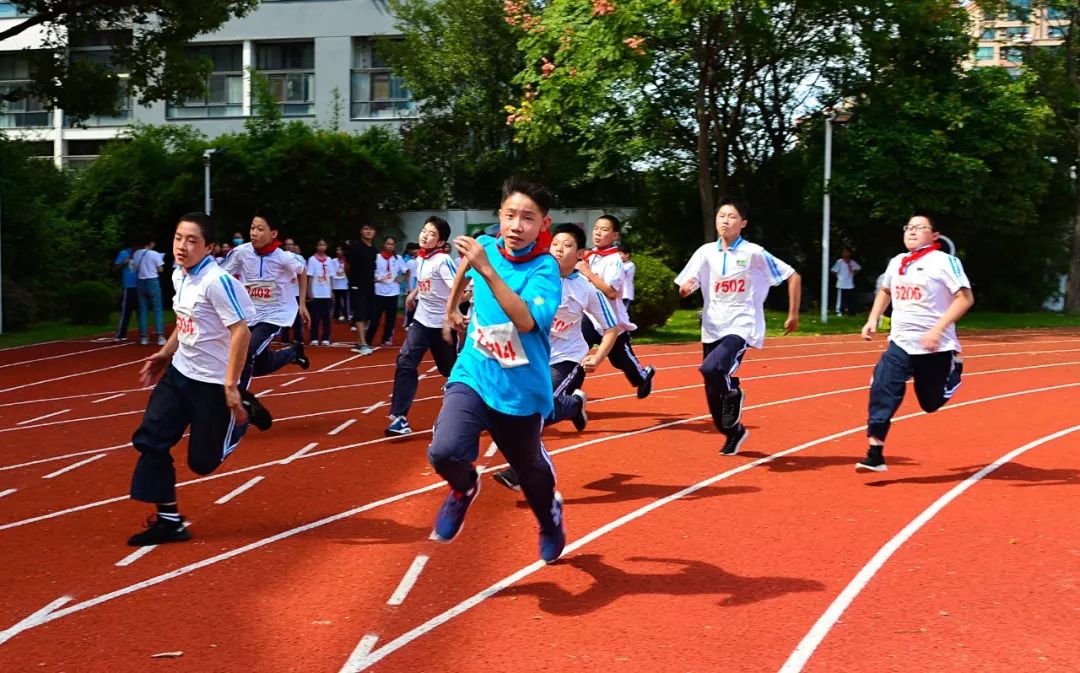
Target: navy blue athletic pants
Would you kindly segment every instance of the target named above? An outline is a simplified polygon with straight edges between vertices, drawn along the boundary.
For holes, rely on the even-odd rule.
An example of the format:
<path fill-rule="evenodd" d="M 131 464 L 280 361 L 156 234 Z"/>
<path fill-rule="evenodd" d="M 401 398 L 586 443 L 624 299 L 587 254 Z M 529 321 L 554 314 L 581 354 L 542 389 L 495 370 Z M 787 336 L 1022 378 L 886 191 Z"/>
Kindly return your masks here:
<path fill-rule="evenodd" d="M 884 441 L 890 428 L 892 418 L 904 398 L 907 380 L 914 377 L 914 389 L 920 406 L 926 413 L 932 413 L 942 407 L 953 395 L 961 382 L 962 367 L 956 360 L 954 350 L 927 354 L 910 355 L 891 341 L 876 365 L 871 383 L 867 435 Z"/>
<path fill-rule="evenodd" d="M 726 434 L 737 428 L 725 429 L 722 424 L 722 402 L 729 392 L 739 389 L 739 378 L 734 376 L 740 365 L 748 346 L 744 338 L 734 335 L 727 335 L 716 341 L 703 344 L 704 360 L 699 370 L 704 379 L 704 386 L 709 409 L 716 427 L 722 433 Z"/>
<path fill-rule="evenodd" d="M 443 339 L 441 328 L 427 327 L 416 321 L 406 332 L 406 337 L 397 357 L 390 413 L 394 416 L 407 416 L 415 397 L 419 378 L 418 368 L 426 352 L 430 350 L 440 374 L 448 378 L 457 359 L 457 343 L 448 343 Z"/>

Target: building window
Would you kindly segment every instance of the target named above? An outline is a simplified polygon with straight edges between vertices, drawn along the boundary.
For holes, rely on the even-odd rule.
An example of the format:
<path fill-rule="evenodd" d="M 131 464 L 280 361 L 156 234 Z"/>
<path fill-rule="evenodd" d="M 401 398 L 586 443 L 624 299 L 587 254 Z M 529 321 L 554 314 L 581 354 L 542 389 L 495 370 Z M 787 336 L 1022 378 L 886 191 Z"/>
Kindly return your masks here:
<path fill-rule="evenodd" d="M 315 110 L 315 99 L 314 46 L 313 42 L 298 42 L 294 43 L 265 43 L 257 45 L 256 54 L 256 67 L 269 81 L 271 95 L 278 104 L 284 116 L 312 116 Z"/>
<path fill-rule="evenodd" d="M 980 39 L 983 40 L 992 40 L 996 39 L 997 35 L 997 30 L 994 28 L 985 28 L 982 32 Z"/>
<path fill-rule="evenodd" d="M 1002 58 L 1007 61 L 1013 63 L 1023 63 L 1024 59 L 1024 55 L 1023 50 L 1015 48 L 1007 48 L 1002 50 Z"/>
<path fill-rule="evenodd" d="M 187 100 L 180 105 L 168 105 L 167 110 L 167 117 L 171 119 L 180 119 L 243 116 L 243 62 L 242 45 L 212 45 L 188 47 L 187 54 L 190 59 L 206 59 L 212 63 L 211 73 L 207 78 L 205 84 L 206 92 Z"/>
<path fill-rule="evenodd" d="M 29 16 L 31 14 L 22 8 L 18 4 L 14 2 L 0 1 L 0 19 L 12 18 Z"/>
<path fill-rule="evenodd" d="M 353 67 L 351 73 L 350 115 L 351 119 L 387 119 L 412 118 L 417 116 L 417 107 L 402 78 L 394 74 L 385 60 L 379 53 L 374 40 L 366 38 L 354 39 Z"/>
<path fill-rule="evenodd" d="M 1047 18 L 1050 20 L 1066 19 L 1069 18 L 1068 13 L 1064 9 L 1055 7 L 1048 7 L 1047 10 Z"/>
<path fill-rule="evenodd" d="M 1006 14 L 1007 20 L 1014 21 L 1021 21 L 1026 22 L 1030 20 L 1031 8 L 1031 0 L 1008 0 L 1008 5 Z"/>
<path fill-rule="evenodd" d="M 50 114 L 45 102 L 34 97 L 28 96 L 15 101 L 0 101 L 0 128 L 27 128 L 51 126 Z M 0 96 L 25 88 L 30 82 L 29 65 L 27 61 L 15 54 L 0 54 Z"/>
<path fill-rule="evenodd" d="M 104 115 L 95 115 L 80 121 L 70 118 L 65 118 L 65 126 L 81 126 L 94 127 L 127 125 L 132 117 L 133 101 L 125 80 L 126 76 L 119 72 L 120 68 L 114 61 L 113 56 L 114 47 L 131 45 L 132 35 L 131 30 L 101 30 L 74 34 L 71 37 L 69 55 L 72 61 L 94 63 L 115 72 L 120 80 L 117 95 L 116 110 L 114 114 Z"/>
<path fill-rule="evenodd" d="M 977 61 L 986 61 L 995 59 L 995 47 L 979 47 L 976 51 L 975 57 Z"/>
<path fill-rule="evenodd" d="M 1026 39 L 1029 34 L 1029 26 L 1015 26 L 1006 28 L 1005 31 L 1006 37 L 1014 41 Z"/>
<path fill-rule="evenodd" d="M 1047 37 L 1051 39 L 1065 39 L 1067 26 L 1048 26 L 1047 31 Z"/>

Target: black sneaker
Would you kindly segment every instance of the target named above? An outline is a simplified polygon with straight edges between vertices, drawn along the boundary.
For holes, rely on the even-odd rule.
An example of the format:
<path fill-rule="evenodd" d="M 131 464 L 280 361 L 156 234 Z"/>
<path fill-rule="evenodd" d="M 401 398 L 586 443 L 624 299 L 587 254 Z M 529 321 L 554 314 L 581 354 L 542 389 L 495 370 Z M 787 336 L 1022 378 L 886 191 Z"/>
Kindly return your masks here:
<path fill-rule="evenodd" d="M 271 428 L 273 421 L 272 415 L 250 391 L 245 389 L 240 392 L 242 403 L 249 416 L 249 422 L 261 431 L 266 431 Z"/>
<path fill-rule="evenodd" d="M 580 399 L 581 405 L 577 414 L 572 418 L 572 422 L 575 428 L 578 432 L 582 432 L 586 427 L 588 422 L 588 418 L 586 410 L 586 406 L 588 398 L 586 392 L 580 389 L 576 389 L 571 395 Z"/>
<path fill-rule="evenodd" d="M 722 401 L 722 406 L 721 423 L 723 429 L 727 429 L 734 428 L 741 420 L 744 397 L 744 392 L 740 389 L 736 389 L 733 394 L 725 395 Z"/>
<path fill-rule="evenodd" d="M 732 456 L 737 454 L 750 433 L 744 426 L 739 425 L 736 429 L 732 430 L 731 434 L 727 435 L 725 442 L 720 451 L 721 455 Z"/>
<path fill-rule="evenodd" d="M 883 447 L 873 446 L 868 449 L 866 458 L 856 465 L 856 471 L 864 471 L 883 472 L 887 471 L 887 466 L 883 457 Z"/>
<path fill-rule="evenodd" d="M 305 355 L 303 343 L 300 341 L 295 341 L 291 344 L 294 349 L 295 353 L 293 362 L 301 367 L 301 369 L 306 370 L 310 367 L 310 361 Z"/>
<path fill-rule="evenodd" d="M 191 540 L 191 536 L 187 529 L 183 517 L 177 522 L 157 517 L 146 521 L 146 530 L 129 537 L 128 546 L 146 546 Z"/>
<path fill-rule="evenodd" d="M 643 382 L 637 387 L 637 397 L 640 399 L 645 399 L 651 394 L 652 390 L 653 381 L 655 374 L 655 370 L 653 366 L 648 366 L 645 371 L 646 371 Z"/>
<path fill-rule="evenodd" d="M 493 473 L 493 479 L 498 483 L 503 486 L 516 491 L 520 491 L 521 489 L 517 474 L 513 468 L 507 466 L 507 468 Z"/>

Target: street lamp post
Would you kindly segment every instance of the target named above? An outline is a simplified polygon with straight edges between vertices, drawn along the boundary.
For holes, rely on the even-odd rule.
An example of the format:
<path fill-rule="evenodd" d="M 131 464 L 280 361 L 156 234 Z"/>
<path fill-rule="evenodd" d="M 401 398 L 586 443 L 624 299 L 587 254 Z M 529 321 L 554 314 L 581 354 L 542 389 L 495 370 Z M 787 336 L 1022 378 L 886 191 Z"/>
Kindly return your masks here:
<path fill-rule="evenodd" d="M 847 123 L 851 118 L 853 113 L 846 111 L 829 112 L 825 118 L 825 144 L 823 198 L 822 239 L 821 274 L 820 319 L 822 323 L 828 323 L 829 297 L 828 291 L 829 285 L 830 237 L 831 221 L 830 187 L 832 163 L 832 123 Z"/>
<path fill-rule="evenodd" d="M 211 168 L 211 160 L 214 154 L 220 153 L 224 151 L 215 148 L 211 148 L 204 151 L 203 155 L 204 171 L 204 212 L 208 215 L 212 215 L 212 202 L 210 186 Z"/>

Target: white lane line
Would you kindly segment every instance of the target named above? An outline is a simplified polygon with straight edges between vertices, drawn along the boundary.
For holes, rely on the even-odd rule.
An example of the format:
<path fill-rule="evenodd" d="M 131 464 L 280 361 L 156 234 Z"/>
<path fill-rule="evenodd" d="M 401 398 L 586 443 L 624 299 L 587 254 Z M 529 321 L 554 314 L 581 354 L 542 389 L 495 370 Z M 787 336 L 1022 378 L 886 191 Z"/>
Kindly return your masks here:
<path fill-rule="evenodd" d="M 985 477 L 1031 449 L 1080 430 L 1079 424 L 1040 438 L 1007 453 L 958 484 L 936 500 L 883 546 L 848 584 L 810 629 L 781 668 L 779 673 L 796 673 L 801 671 L 814 652 L 853 601 L 895 552 L 946 506 Z"/>
<path fill-rule="evenodd" d="M 314 373 L 319 373 L 326 372 L 340 365 L 345 363 L 350 362 L 364 356 L 360 354 L 357 354 L 339 361 L 335 362 L 320 369 L 319 369 Z"/>
<path fill-rule="evenodd" d="M 116 563 L 115 566 L 120 567 L 125 567 L 130 565 L 155 549 L 158 545 L 150 545 L 141 547 Z"/>
<path fill-rule="evenodd" d="M 341 669 L 339 673 L 355 673 L 359 670 L 357 667 L 357 662 L 362 661 L 370 652 L 379 639 L 378 635 L 374 634 L 367 634 L 361 640 Z"/>
<path fill-rule="evenodd" d="M 278 465 L 287 465 L 301 456 L 306 455 L 313 447 L 319 446 L 319 442 L 313 442 L 299 450 L 296 453 L 281 461 Z"/>
<path fill-rule="evenodd" d="M 26 617 L 4 631 L 0 631 L 0 644 L 3 644 L 22 631 L 38 626 L 51 620 L 56 613 L 57 609 L 74 599 L 70 596 L 62 596 Z"/>
<path fill-rule="evenodd" d="M 22 421 L 16 423 L 16 426 L 21 426 L 25 425 L 56 416 L 66 413 L 70 412 L 72 409 L 65 409 Z"/>
<path fill-rule="evenodd" d="M 356 422 L 356 419 L 350 419 L 345 421 L 327 433 L 328 435 L 333 436 L 338 434 Z"/>
<path fill-rule="evenodd" d="M 290 386 L 303 380 L 307 377 L 301 375 L 300 377 L 288 381 L 281 384 L 279 387 L 284 388 Z"/>
<path fill-rule="evenodd" d="M 42 477 L 44 479 L 51 479 L 68 472 L 93 462 L 106 456 L 103 452 L 102 454 L 98 454 L 84 460 L 75 463 Z"/>
<path fill-rule="evenodd" d="M 490 458 L 494 456 L 498 450 L 497 446 L 493 441 L 487 449 L 483 455 L 484 458 Z"/>
<path fill-rule="evenodd" d="M 267 395 L 272 392 L 273 392 L 274 388 L 270 388 L 259 392 L 254 395 L 256 397 L 261 397 Z"/>
<path fill-rule="evenodd" d="M 120 397 L 123 397 L 125 393 L 119 393 L 113 395 L 95 400 L 90 403 L 96 404 L 111 400 L 116 399 Z"/>
<path fill-rule="evenodd" d="M 369 414 L 379 408 L 384 406 L 388 406 L 388 403 L 385 401 L 379 401 L 363 409 L 362 412 L 364 414 Z"/>
<path fill-rule="evenodd" d="M 426 373 L 432 373 L 437 371 L 439 367 L 435 366 L 430 366 L 426 371 Z"/>
<path fill-rule="evenodd" d="M 52 378 L 0 389 L 0 394 L 6 393 L 31 387 L 44 384 L 68 379 L 101 372 L 137 364 L 144 362 L 145 358 L 140 358 L 135 360 L 97 369 L 78 372 L 58 377 Z"/>
<path fill-rule="evenodd" d="M 0 492 L 0 498 L 10 495 L 18 491 L 17 490 L 16 488 L 10 488 Z"/>
<path fill-rule="evenodd" d="M 128 442 L 120 445 L 72 453 L 40 459 L 27 462 L 0 467 L 0 471 L 6 471 L 65 459 L 115 450 L 133 446 Z"/>
<path fill-rule="evenodd" d="M 74 399 L 83 400 L 89 395 L 85 394 L 80 394 L 43 398 L 36 398 L 7 402 L 0 404 L 0 408 L 23 405 L 57 401 L 64 401 Z M 93 395 L 109 395 L 117 393 L 124 393 L 135 392 L 152 389 L 152 387 L 147 387 L 143 388 L 133 388 L 120 390 L 100 391 L 90 394 Z"/>
<path fill-rule="evenodd" d="M 251 488 L 264 479 L 264 476 L 256 476 L 244 484 L 222 497 L 215 501 L 215 504 L 221 505 L 226 503 L 237 496 Z"/>
<path fill-rule="evenodd" d="M 0 365 L 0 369 L 10 367 L 24 365 L 38 362 L 51 360 L 97 352 L 111 349 L 124 347 L 130 345 L 130 342 L 96 348 L 57 355 L 44 357 L 12 363 Z"/>
<path fill-rule="evenodd" d="M 421 554 L 416 557 L 397 587 L 387 602 L 387 605 L 394 606 L 401 605 L 414 586 L 418 579 L 429 558 L 427 555 Z"/>
<path fill-rule="evenodd" d="M 320 519 L 174 570 L 55 611 L 51 604 L 0 633 L 0 644 L 26 630 L 136 592 L 294 536 L 350 517 L 418 495 L 445 488 L 445 482 L 441 481 L 404 492 Z M 537 561 L 463 603 L 371 654 L 376 660 L 363 659 L 367 666 L 471 607 L 520 579 L 545 566 L 542 561 Z M 745 464 L 652 503 L 611 523 L 620 525 L 629 517 L 636 518 L 662 505 L 706 487 L 722 479 L 804 449 L 866 430 L 866 425 L 860 425 Z M 942 408 L 938 413 L 977 404 L 1026 395 L 1078 387 L 1080 383 L 1071 383 L 1002 394 L 953 404 Z M 707 414 L 586 442 L 580 446 L 628 437 L 710 418 Z M 604 529 L 599 529 L 567 546 L 566 554 L 609 531 Z M 921 411 L 894 418 L 893 423 L 926 415 Z M 22 522 L 0 526 L 0 530 L 22 524 Z M 121 496 L 109 502 L 127 500 L 129 496 Z M 473 604 L 461 609 L 462 605 L 475 600 Z M 95 505 L 89 505 L 74 509 L 86 509 Z M 405 642 L 398 642 L 413 633 Z M 564 452 L 575 447 L 563 447 Z M 451 617 L 444 617 L 450 612 L 455 612 Z M 50 518 L 56 514 L 34 519 Z"/>

